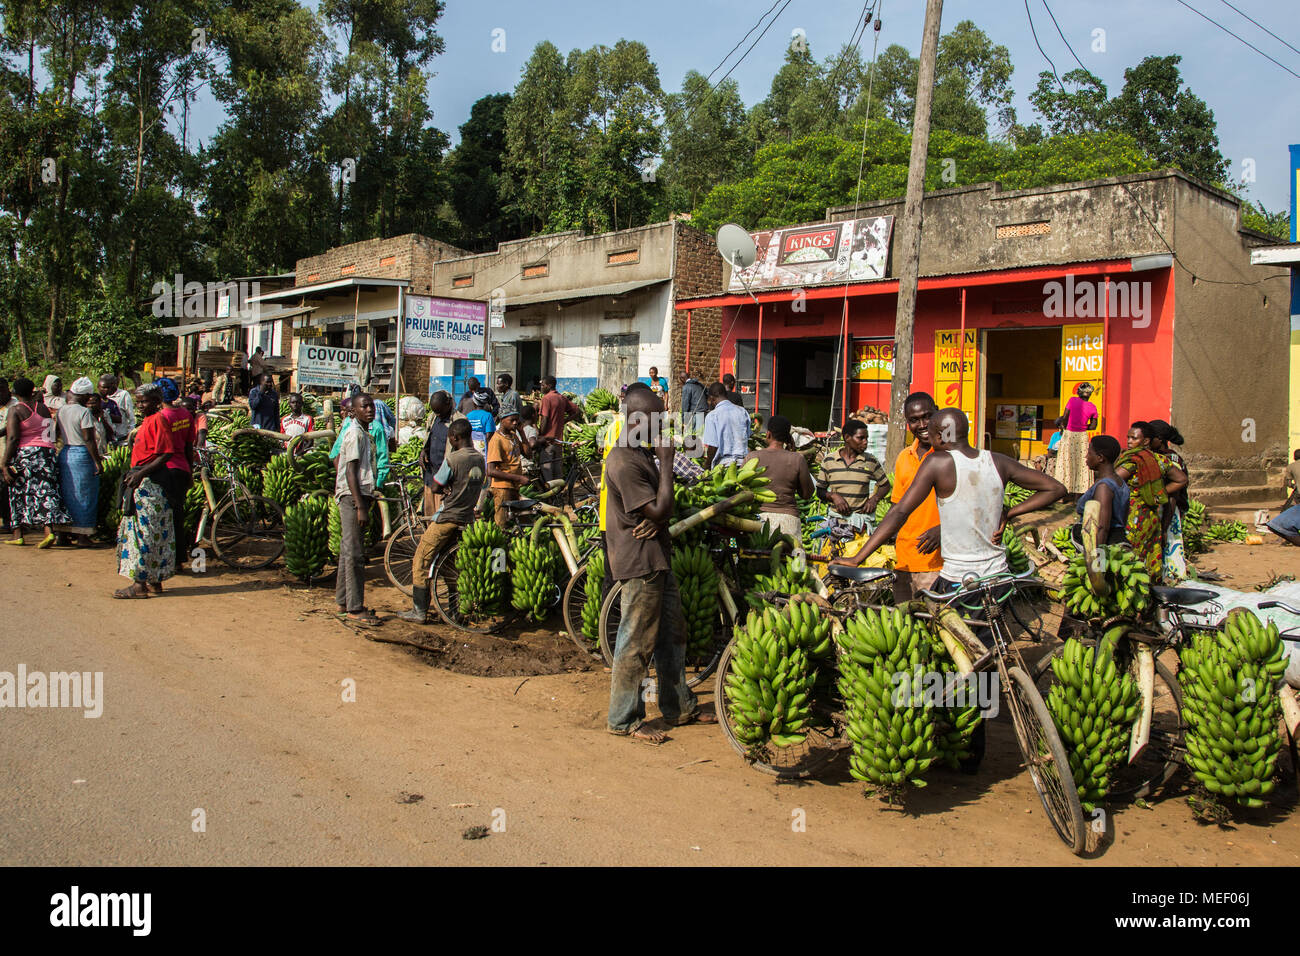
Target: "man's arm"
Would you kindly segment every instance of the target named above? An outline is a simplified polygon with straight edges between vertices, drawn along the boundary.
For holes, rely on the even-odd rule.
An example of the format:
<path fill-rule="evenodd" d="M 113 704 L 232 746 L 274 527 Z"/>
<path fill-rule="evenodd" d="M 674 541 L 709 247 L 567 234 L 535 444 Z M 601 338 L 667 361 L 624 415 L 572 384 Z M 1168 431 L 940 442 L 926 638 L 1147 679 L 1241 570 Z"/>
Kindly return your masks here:
<path fill-rule="evenodd" d="M 876 550 L 885 543 L 901 528 L 913 511 L 923 503 L 928 495 L 935 487 L 941 463 L 937 456 L 929 456 L 921 465 L 911 485 L 900 501 L 891 508 L 861 550 L 851 558 L 835 558 L 832 563 L 853 566 L 859 566 Z"/>
<path fill-rule="evenodd" d="M 664 436 L 662 444 L 656 447 L 655 453 L 659 463 L 659 478 L 656 499 L 652 502 L 642 507 L 639 512 L 642 518 L 658 525 L 665 524 L 671 516 L 674 508 L 673 485 L 673 471 L 672 467 L 674 450 L 671 442 Z"/>
<path fill-rule="evenodd" d="M 994 542 L 1000 544 L 1001 535 L 1007 521 L 1015 517 L 1044 509 L 1067 495 L 1067 488 L 1060 482 L 1045 473 L 1021 465 L 1016 461 L 1004 455 L 993 453 L 993 459 L 998 471 L 1004 482 L 1012 481 L 1024 488 L 1036 492 L 1024 501 L 1006 511 L 999 526 Z"/>

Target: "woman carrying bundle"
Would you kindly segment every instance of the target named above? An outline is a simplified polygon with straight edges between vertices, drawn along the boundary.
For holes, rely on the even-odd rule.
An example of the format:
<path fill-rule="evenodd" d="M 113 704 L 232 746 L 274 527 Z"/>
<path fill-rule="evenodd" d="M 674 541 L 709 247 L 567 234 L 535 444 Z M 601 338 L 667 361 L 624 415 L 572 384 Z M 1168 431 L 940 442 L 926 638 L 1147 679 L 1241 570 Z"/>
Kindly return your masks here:
<path fill-rule="evenodd" d="M 173 443 L 168 422 L 160 413 L 162 406 L 161 390 L 155 384 L 146 384 L 137 389 L 137 407 L 144 416 L 133 443 L 129 470 L 123 479 L 123 516 L 118 529 L 119 574 L 130 579 L 133 585 L 115 591 L 113 597 L 121 599 L 144 598 L 151 593 L 162 593 L 161 582 L 175 574 L 175 532 L 172 512 L 159 479 L 173 453 Z"/>
<path fill-rule="evenodd" d="M 1131 492 L 1126 538 L 1150 575 L 1153 584 L 1162 582 L 1163 532 L 1162 512 L 1170 497 L 1186 487 L 1187 475 L 1166 456 L 1152 451 L 1150 447 L 1154 430 L 1149 422 L 1141 421 L 1132 424 L 1127 436 L 1127 450 L 1116 460 L 1115 476 L 1126 482 Z"/>

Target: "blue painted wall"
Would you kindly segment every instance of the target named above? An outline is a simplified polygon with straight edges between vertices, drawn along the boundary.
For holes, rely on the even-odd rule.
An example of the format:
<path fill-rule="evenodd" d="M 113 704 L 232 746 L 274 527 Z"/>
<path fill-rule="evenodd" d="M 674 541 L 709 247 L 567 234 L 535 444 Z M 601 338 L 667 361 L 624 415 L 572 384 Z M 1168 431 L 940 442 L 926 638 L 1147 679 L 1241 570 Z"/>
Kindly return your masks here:
<path fill-rule="evenodd" d="M 561 377 L 557 376 L 557 390 L 561 392 L 572 392 L 582 399 L 598 386 L 598 377 Z"/>

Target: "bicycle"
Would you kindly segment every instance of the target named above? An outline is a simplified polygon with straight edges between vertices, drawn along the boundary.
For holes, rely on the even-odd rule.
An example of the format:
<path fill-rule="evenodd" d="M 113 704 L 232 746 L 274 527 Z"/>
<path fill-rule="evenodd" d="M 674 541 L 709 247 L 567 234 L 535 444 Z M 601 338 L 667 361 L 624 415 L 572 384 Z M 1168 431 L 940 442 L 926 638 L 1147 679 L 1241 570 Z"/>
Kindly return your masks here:
<path fill-rule="evenodd" d="M 1083 812 L 1069 766 L 1068 755 L 1039 692 L 1027 672 L 1016 641 L 1013 623 L 1007 619 L 1007 609 L 1018 593 L 1042 587 L 1044 583 L 1032 576 L 1018 576 L 1004 572 L 980 579 L 970 575 L 959 590 L 951 593 L 920 592 L 922 601 L 912 612 L 917 619 L 931 621 L 945 631 L 955 628 L 969 637 L 964 643 L 974 658 L 971 672 L 976 674 L 996 668 L 1025 764 L 1051 824 L 1064 843 L 1076 854 L 1083 852 L 1087 836 Z M 814 698 L 813 717 L 805 742 L 765 759 L 740 742 L 735 734 L 726 702 L 725 683 L 733 648 L 730 644 L 719 663 L 716 692 L 719 720 L 731 745 L 758 769 L 783 778 L 804 778 L 820 772 L 849 746 L 844 706 L 832 689 Z M 854 584 L 882 589 L 893 573 L 885 569 L 852 568 L 834 565 L 829 572 Z M 856 612 L 852 608 L 823 608 L 839 622 Z M 978 628 L 990 635 L 985 647 L 969 642 Z M 979 619 L 960 614 L 956 606 L 981 614 Z M 843 652 L 835 641 L 837 655 Z"/>
<path fill-rule="evenodd" d="M 583 460 L 578 453 L 579 444 L 556 439 L 550 444 L 562 448 L 561 470 L 565 477 L 561 479 L 552 479 L 545 484 L 553 487 L 557 481 L 563 481 L 563 485 L 557 486 L 564 489 L 567 497 L 567 504 L 571 507 L 576 507 L 585 500 L 599 495 L 602 467 L 602 460 L 599 454 L 588 460 Z"/>
<path fill-rule="evenodd" d="M 455 559 L 461 545 L 458 541 L 436 556 L 430 571 L 431 604 L 448 625 L 472 633 L 490 633 L 502 630 L 518 615 L 512 607 L 507 606 L 498 611 L 483 611 L 470 607 L 462 607 L 457 586 L 458 572 Z M 508 554 L 508 541 L 532 531 L 536 519 L 529 521 L 535 513 L 556 519 L 550 529 L 570 577 L 577 575 L 580 563 L 595 544 L 584 550 L 578 540 L 572 518 L 573 509 L 563 508 L 533 499 L 519 499 L 503 504 L 510 513 L 506 529 L 507 547 L 502 550 Z M 559 585 L 555 583 L 551 606 L 560 603 L 563 592 Z"/>
<path fill-rule="evenodd" d="M 392 531 L 385 542 L 383 561 L 386 576 L 392 585 L 409 598 L 412 593 L 412 567 L 420 539 L 432 519 L 424 516 L 421 512 L 422 499 L 418 502 L 407 486 L 408 480 L 421 477 L 418 461 L 394 466 L 391 471 L 389 481 L 385 483 L 384 489 L 396 486 L 397 513 L 392 522 Z M 395 500 L 386 495 L 389 501 Z"/>
<path fill-rule="evenodd" d="M 200 477 L 204 492 L 204 504 L 195 534 L 195 542 L 208 540 L 209 520 L 211 524 L 210 540 L 217 557 L 230 567 L 240 570 L 259 570 L 272 564 L 284 551 L 284 513 L 277 502 L 264 496 L 252 494 L 240 478 L 235 462 L 219 449 L 209 446 L 197 449 L 200 465 Z M 228 486 L 220 498 L 214 493 L 213 481 L 225 481 Z M 226 474 L 220 478 L 213 476 L 213 467 L 219 463 Z"/>

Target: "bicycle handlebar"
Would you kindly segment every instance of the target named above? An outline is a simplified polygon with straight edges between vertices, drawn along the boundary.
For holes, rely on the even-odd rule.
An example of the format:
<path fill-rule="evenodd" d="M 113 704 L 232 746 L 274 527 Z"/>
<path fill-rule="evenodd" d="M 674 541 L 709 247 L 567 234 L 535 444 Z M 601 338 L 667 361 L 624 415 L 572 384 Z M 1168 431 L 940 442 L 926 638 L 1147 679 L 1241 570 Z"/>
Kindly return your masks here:
<path fill-rule="evenodd" d="M 1294 607 L 1281 601 L 1275 600 L 1271 600 L 1258 603 L 1257 608 L 1261 610 L 1276 608 L 1296 615 L 1300 615 L 1300 609 Z"/>

